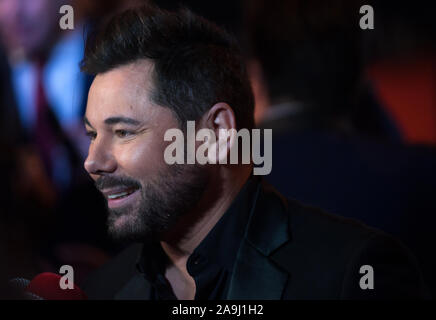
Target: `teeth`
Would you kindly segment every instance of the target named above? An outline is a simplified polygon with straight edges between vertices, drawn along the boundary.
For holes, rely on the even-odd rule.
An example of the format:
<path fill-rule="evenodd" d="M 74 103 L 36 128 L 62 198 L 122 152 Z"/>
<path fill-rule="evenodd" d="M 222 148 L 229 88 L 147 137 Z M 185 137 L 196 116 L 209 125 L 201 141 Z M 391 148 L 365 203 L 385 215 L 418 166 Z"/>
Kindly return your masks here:
<path fill-rule="evenodd" d="M 119 198 L 125 196 L 129 194 L 129 192 L 121 192 L 121 193 L 110 195 L 109 194 L 108 199 L 114 199 Z"/>

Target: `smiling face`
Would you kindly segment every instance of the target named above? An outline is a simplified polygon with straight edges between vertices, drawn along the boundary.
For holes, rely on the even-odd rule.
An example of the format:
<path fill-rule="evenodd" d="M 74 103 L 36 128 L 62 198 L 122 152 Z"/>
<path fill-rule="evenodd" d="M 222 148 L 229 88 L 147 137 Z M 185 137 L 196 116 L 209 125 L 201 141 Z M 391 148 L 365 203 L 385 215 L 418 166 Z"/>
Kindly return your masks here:
<path fill-rule="evenodd" d="M 97 188 L 104 194 L 109 209 L 108 226 L 110 234 L 117 239 L 138 241 L 150 236 L 158 236 L 176 223 L 178 218 L 185 213 L 198 202 L 207 183 L 208 175 L 204 169 L 195 165 L 167 165 L 164 160 L 164 150 L 170 142 L 164 142 L 164 134 L 167 129 L 179 127 L 179 123 L 170 109 L 155 105 L 150 98 L 152 87 L 152 63 L 146 60 L 142 60 L 112 70 L 96 76 L 89 92 L 85 121 L 86 128 L 91 140 L 88 157 L 85 162 L 85 168 L 94 180 Z"/>

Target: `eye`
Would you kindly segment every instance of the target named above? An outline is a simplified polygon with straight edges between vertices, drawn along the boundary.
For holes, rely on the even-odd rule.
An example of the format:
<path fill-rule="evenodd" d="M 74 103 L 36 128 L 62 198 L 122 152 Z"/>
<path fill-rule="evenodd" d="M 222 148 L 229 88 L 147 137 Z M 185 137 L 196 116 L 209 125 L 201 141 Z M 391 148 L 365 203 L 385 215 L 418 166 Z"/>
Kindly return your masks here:
<path fill-rule="evenodd" d="M 93 140 L 95 139 L 97 134 L 95 133 L 97 132 L 91 131 L 86 131 L 86 135 L 91 139 L 89 140 Z"/>
<path fill-rule="evenodd" d="M 131 135 L 132 134 L 134 133 L 132 132 L 127 130 L 119 129 L 120 130 L 116 130 L 115 133 L 119 138 L 125 138 Z"/>

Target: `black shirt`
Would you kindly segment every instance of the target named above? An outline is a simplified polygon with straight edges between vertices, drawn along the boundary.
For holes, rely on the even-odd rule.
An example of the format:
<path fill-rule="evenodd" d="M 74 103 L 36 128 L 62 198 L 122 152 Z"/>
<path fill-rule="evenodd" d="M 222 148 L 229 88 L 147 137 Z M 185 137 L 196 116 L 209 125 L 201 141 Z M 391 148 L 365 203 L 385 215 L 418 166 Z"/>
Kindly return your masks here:
<path fill-rule="evenodd" d="M 196 286 L 195 300 L 221 300 L 226 298 L 230 283 L 231 275 L 241 242 L 244 238 L 244 234 L 252 208 L 254 207 L 255 195 L 259 187 L 259 179 L 253 175 L 247 181 L 229 208 L 191 255 L 187 261 L 187 271 L 194 278 Z M 177 299 L 164 275 L 169 260 L 158 241 L 153 244 L 145 245 L 137 265 L 138 269 L 151 284 L 151 291 L 150 296 L 152 300 L 173 300 Z"/>

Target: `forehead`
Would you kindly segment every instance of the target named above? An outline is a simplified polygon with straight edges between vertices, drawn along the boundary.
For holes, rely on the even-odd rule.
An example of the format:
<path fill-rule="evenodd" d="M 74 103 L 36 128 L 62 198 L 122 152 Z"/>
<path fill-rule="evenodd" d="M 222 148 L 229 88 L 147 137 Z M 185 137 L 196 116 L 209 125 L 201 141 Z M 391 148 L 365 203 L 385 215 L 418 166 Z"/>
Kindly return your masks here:
<path fill-rule="evenodd" d="M 136 118 L 145 117 L 149 117 L 159 109 L 164 109 L 153 104 L 150 98 L 152 87 L 152 72 L 153 66 L 151 62 L 147 60 L 141 60 L 114 69 L 96 76 L 89 91 L 88 100 L 86 111 L 86 116 L 91 122 L 96 121 L 97 122 L 104 121 L 105 118 L 116 116 L 128 116 Z"/>

